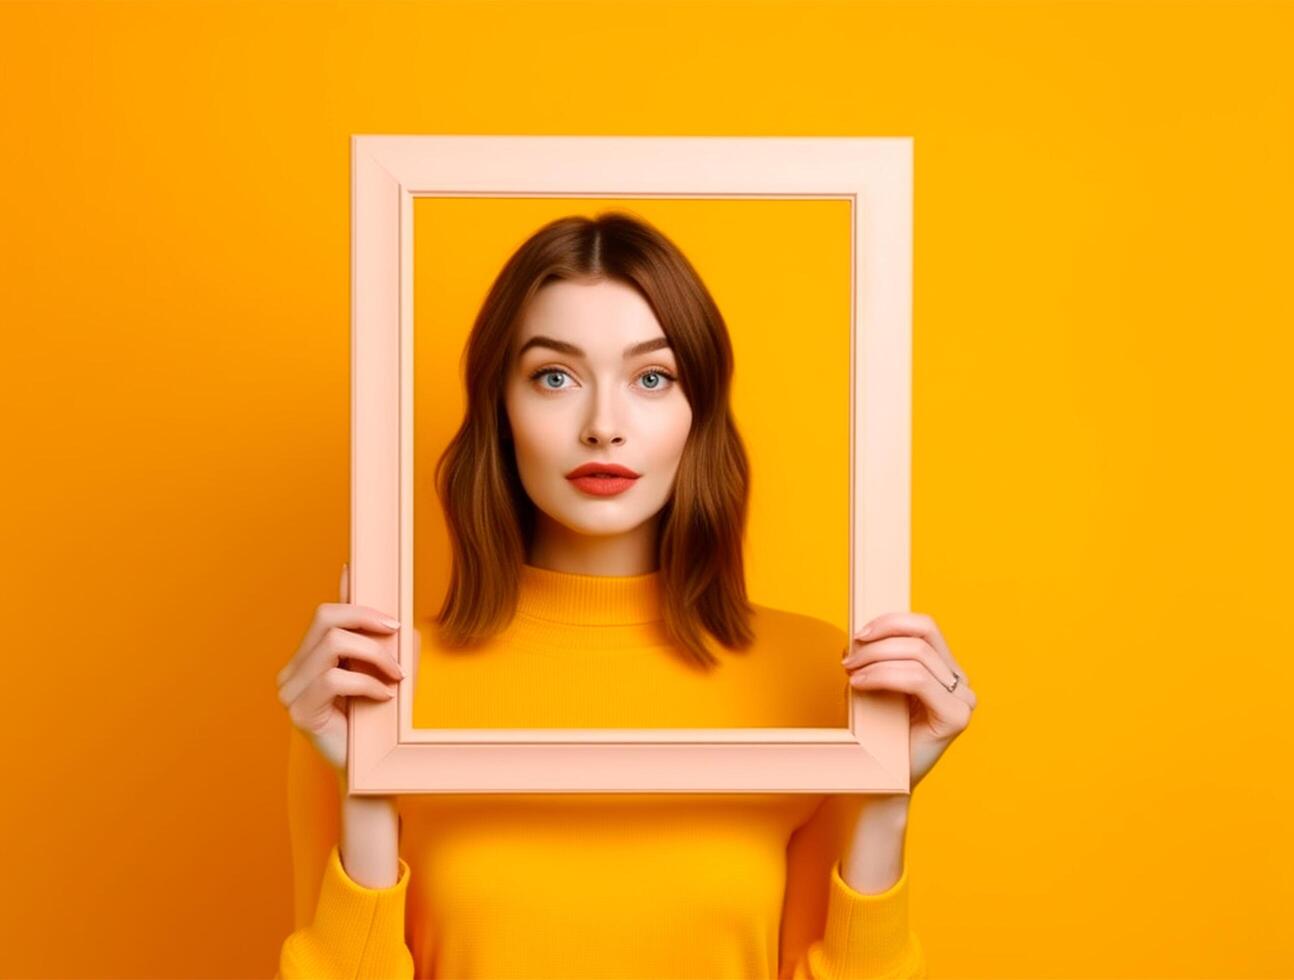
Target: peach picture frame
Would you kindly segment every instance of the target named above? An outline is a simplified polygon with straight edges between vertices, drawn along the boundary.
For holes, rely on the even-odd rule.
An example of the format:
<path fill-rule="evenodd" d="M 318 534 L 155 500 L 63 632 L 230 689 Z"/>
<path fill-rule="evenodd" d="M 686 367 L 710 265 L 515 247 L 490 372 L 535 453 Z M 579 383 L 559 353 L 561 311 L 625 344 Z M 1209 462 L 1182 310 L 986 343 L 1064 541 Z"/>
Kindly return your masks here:
<path fill-rule="evenodd" d="M 850 613 L 849 636 L 879 612 L 909 609 L 912 249 L 912 139 L 903 137 L 763 137 L 496 135 L 352 135 L 351 527 L 349 601 L 396 613 L 403 624 L 413 621 L 412 464 L 413 204 L 417 197 L 482 196 L 844 199 L 852 217 Z M 393 644 L 406 676 L 396 697 L 384 703 L 351 697 L 349 704 L 348 787 L 355 794 L 560 792 L 909 793 L 910 777 L 907 694 L 849 689 L 848 728 L 594 729 L 426 729 L 412 726 L 413 635 L 407 625 L 379 642 Z"/>

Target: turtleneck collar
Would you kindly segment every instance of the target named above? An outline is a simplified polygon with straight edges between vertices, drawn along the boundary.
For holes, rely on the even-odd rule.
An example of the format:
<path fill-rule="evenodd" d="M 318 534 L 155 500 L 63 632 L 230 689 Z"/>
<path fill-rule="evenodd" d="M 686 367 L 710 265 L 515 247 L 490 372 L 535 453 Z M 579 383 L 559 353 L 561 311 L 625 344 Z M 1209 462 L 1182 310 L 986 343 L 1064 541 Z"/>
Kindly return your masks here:
<path fill-rule="evenodd" d="M 627 576 L 601 576 L 557 571 L 522 563 L 517 613 L 548 622 L 578 625 L 625 625 L 654 622 L 661 619 L 659 571 Z"/>

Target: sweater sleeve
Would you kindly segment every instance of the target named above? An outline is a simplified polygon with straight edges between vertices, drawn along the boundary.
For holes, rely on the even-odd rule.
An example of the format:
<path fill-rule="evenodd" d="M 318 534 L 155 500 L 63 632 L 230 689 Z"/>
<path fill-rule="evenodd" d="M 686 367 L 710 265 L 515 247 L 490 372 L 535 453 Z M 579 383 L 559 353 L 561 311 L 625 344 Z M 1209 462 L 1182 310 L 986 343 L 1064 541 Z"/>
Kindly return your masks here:
<path fill-rule="evenodd" d="M 784 901 L 779 976 L 786 980 L 845 980 L 849 978 L 926 978 L 927 970 L 923 949 L 909 921 L 909 876 L 906 861 L 900 878 L 885 892 L 870 894 L 858 892 L 846 883 L 840 872 L 840 859 L 853 826 L 859 800 L 849 796 L 828 796 L 806 823 L 795 831 L 788 846 L 787 890 Z"/>
<path fill-rule="evenodd" d="M 340 800 L 337 776 L 296 727 L 291 728 L 288 762 L 288 814 L 292 860 L 294 929 L 281 946 L 276 980 L 334 977 L 414 977 L 413 959 L 404 939 L 404 917 L 410 867 L 401 857 L 397 882 L 386 888 L 366 888 L 349 877 L 339 856 Z"/>
<path fill-rule="evenodd" d="M 292 933 L 282 945 L 279 968 L 279 980 L 295 980 L 299 978 L 389 978 L 393 980 L 411 980 L 414 976 L 413 958 L 404 940 L 405 902 L 410 872 L 408 863 L 400 857 L 397 883 L 385 888 L 371 888 L 360 885 L 348 876 L 340 859 L 338 846 L 334 844 L 327 860 L 313 922 Z"/>

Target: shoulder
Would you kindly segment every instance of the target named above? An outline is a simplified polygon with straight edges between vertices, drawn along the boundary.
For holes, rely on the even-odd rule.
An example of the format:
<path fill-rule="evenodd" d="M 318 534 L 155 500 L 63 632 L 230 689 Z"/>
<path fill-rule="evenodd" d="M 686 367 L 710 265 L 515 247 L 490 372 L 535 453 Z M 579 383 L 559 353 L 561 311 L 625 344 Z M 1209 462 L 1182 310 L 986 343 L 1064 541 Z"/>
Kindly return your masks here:
<path fill-rule="evenodd" d="M 754 614 L 752 625 L 760 644 L 770 643 L 782 648 L 797 651 L 799 656 L 821 660 L 827 659 L 828 654 L 834 655 L 837 668 L 847 645 L 847 630 L 814 615 L 753 603 Z"/>
<path fill-rule="evenodd" d="M 785 700 L 796 705 L 800 719 L 794 723 L 798 727 L 846 727 L 848 723 L 847 674 L 841 662 L 847 646 L 847 630 L 819 617 L 804 613 L 753 603 L 752 628 L 757 638 L 749 653 L 772 668 Z"/>

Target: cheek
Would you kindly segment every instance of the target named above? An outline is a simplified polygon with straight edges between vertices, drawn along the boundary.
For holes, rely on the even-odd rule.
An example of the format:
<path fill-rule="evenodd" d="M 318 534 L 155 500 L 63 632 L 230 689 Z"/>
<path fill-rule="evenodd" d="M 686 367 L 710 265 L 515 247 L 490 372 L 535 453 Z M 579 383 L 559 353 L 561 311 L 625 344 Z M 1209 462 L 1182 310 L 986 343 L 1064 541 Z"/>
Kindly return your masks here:
<path fill-rule="evenodd" d="M 671 414 L 666 422 L 658 428 L 654 442 L 653 452 L 658 462 L 671 468 L 676 465 L 686 444 L 691 426 L 691 414 L 690 409 L 685 402 Z"/>
<path fill-rule="evenodd" d="M 514 442 L 519 463 L 541 464 L 546 470 L 550 461 L 556 458 L 557 440 L 554 435 L 533 424 L 527 424 L 520 433 L 514 430 Z"/>
<path fill-rule="evenodd" d="M 518 459 L 543 459 L 553 454 L 558 442 L 558 436 L 562 427 L 561 420 L 552 413 L 548 413 L 530 406 L 523 406 L 518 412 L 509 414 L 509 422 Z"/>
<path fill-rule="evenodd" d="M 681 453 L 690 433 L 692 418 L 692 412 L 687 402 L 683 401 L 673 420 L 673 425 L 671 431 L 672 444 L 676 455 Z"/>

